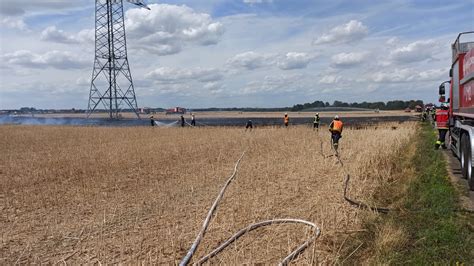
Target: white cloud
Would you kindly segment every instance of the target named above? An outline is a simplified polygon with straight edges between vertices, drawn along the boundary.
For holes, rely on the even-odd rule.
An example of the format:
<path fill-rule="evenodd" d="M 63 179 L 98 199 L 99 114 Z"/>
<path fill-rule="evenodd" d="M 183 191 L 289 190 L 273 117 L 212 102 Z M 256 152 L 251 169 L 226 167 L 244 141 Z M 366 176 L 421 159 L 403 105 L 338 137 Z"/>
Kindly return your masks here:
<path fill-rule="evenodd" d="M 83 43 L 94 43 L 95 41 L 95 30 L 93 29 L 86 29 L 79 31 L 77 34 L 72 37 L 72 38 L 78 42 Z"/>
<path fill-rule="evenodd" d="M 253 70 L 269 66 L 276 66 L 282 70 L 286 70 L 299 69 L 306 68 L 311 61 L 315 59 L 315 55 L 311 55 L 306 53 L 289 52 L 284 55 L 268 54 L 263 54 L 251 51 L 241 53 L 234 56 L 227 60 L 227 65 L 236 68 L 241 68 L 249 70 Z"/>
<path fill-rule="evenodd" d="M 306 53 L 288 52 L 284 57 L 279 59 L 277 63 L 277 65 L 280 69 L 284 70 L 299 69 L 306 68 L 309 63 L 314 59 L 314 56 L 309 55 Z"/>
<path fill-rule="evenodd" d="M 274 56 L 271 55 L 261 54 L 252 51 L 248 51 L 248 52 L 241 53 L 236 55 L 228 60 L 227 63 L 229 65 L 238 68 L 244 68 L 249 70 L 253 70 L 259 68 L 273 64 L 275 60 Z"/>
<path fill-rule="evenodd" d="M 90 78 L 83 77 L 79 77 L 76 81 L 76 85 L 83 87 L 89 86 L 91 83 L 91 78 L 89 77 Z"/>
<path fill-rule="evenodd" d="M 386 41 L 386 43 L 387 45 L 392 46 L 393 46 L 399 43 L 399 39 L 396 37 L 392 37 L 390 38 Z"/>
<path fill-rule="evenodd" d="M 319 81 L 320 84 L 335 84 L 341 81 L 342 77 L 337 75 L 324 75 Z"/>
<path fill-rule="evenodd" d="M 446 76 L 447 72 L 446 68 L 439 69 L 435 69 L 420 71 L 416 69 L 411 68 L 407 68 L 399 69 L 398 68 L 388 71 L 381 71 L 371 74 L 369 80 L 380 83 L 385 83 L 383 82 L 392 83 L 414 82 L 421 81 L 436 81 L 441 79 Z"/>
<path fill-rule="evenodd" d="M 368 28 L 361 22 L 356 20 L 352 20 L 347 23 L 336 27 L 332 29 L 328 32 L 323 34 L 321 37 L 317 38 L 313 43 L 316 44 L 339 43 L 344 43 L 361 40 L 368 34 Z"/>
<path fill-rule="evenodd" d="M 217 81 L 223 78 L 222 72 L 221 74 L 219 70 L 212 68 L 198 68 L 188 69 L 180 68 L 160 67 L 146 74 L 146 78 L 152 79 L 159 82 L 164 83 L 183 83 L 193 80 L 203 82 L 212 82 Z"/>
<path fill-rule="evenodd" d="M 66 44 L 83 43 L 87 44 L 94 43 L 95 39 L 95 29 L 86 29 L 82 30 L 75 34 L 71 34 L 67 33 L 60 29 L 57 29 L 56 26 L 49 26 L 41 32 L 40 40 L 50 42 L 61 43 Z"/>
<path fill-rule="evenodd" d="M 268 75 L 264 77 L 262 81 L 254 81 L 248 82 L 244 88 L 239 93 L 245 95 L 262 93 L 275 94 L 289 92 L 294 92 L 302 86 L 298 83 L 303 79 L 303 75 L 299 74 L 293 75 Z"/>
<path fill-rule="evenodd" d="M 211 94 L 215 95 L 216 94 L 220 94 L 224 92 L 224 86 L 221 84 L 217 82 L 209 82 L 204 84 L 203 88 L 208 90 Z"/>
<path fill-rule="evenodd" d="M 27 30 L 27 26 L 21 17 L 3 17 L 5 18 L 0 18 L 0 26 L 8 28 L 23 30 Z"/>
<path fill-rule="evenodd" d="M 436 43 L 432 40 L 424 40 L 420 41 L 416 41 L 409 44 L 405 46 L 397 48 L 390 52 L 389 58 L 393 61 L 397 62 L 406 63 L 421 61 L 427 60 L 433 58 L 434 50 Z"/>
<path fill-rule="evenodd" d="M 45 68 L 68 69 L 78 69 L 83 68 L 90 65 L 90 61 L 80 57 L 76 55 L 69 52 L 57 51 L 55 50 L 47 52 L 43 54 L 36 54 L 30 51 L 26 50 L 21 50 L 12 53 L 8 53 L 1 56 L 3 61 L 8 64 L 17 65 L 29 68 Z"/>
<path fill-rule="evenodd" d="M 42 41 L 46 41 L 62 43 L 70 44 L 71 43 L 76 43 L 77 41 L 76 39 L 68 35 L 63 31 L 56 28 L 56 26 L 51 26 L 46 28 L 46 29 L 42 31 L 40 38 Z"/>
<path fill-rule="evenodd" d="M 159 89 L 154 90 L 155 93 L 160 94 L 171 94 L 175 96 L 181 96 L 188 97 L 192 96 L 192 94 L 193 90 L 191 89 L 190 85 L 186 84 L 167 84 L 163 86 L 162 87 L 161 85 Z"/>
<path fill-rule="evenodd" d="M 131 46 L 139 49 L 146 50 L 161 55 L 166 55 L 178 53 L 182 50 L 184 46 L 192 44 L 203 45 L 210 45 L 218 43 L 224 31 L 223 25 L 219 22 L 214 22 L 208 14 L 195 12 L 194 10 L 186 6 L 180 6 L 164 4 L 153 4 L 149 6 L 152 10 L 138 9 L 131 9 L 126 12 L 126 21 L 127 33 L 129 37 L 133 38 L 135 42 Z"/>
<path fill-rule="evenodd" d="M 332 55 L 331 61 L 333 66 L 338 67 L 351 67 L 359 64 L 363 62 L 366 58 L 367 54 L 365 53 L 360 53 L 355 52 L 351 53 L 340 53 L 333 56 Z"/>

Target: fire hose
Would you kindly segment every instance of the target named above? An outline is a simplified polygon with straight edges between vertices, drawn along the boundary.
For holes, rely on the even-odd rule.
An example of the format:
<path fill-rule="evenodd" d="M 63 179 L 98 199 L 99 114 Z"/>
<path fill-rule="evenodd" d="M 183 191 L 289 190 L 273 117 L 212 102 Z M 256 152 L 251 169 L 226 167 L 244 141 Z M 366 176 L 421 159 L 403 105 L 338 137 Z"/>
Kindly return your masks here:
<path fill-rule="evenodd" d="M 252 224 L 240 230 L 211 252 L 200 259 L 196 264 L 199 265 L 205 262 L 219 253 L 243 235 L 260 227 L 277 224 L 292 223 L 300 223 L 314 228 L 314 232 L 313 236 L 283 259 L 279 265 L 286 265 L 305 249 L 320 236 L 322 230 L 314 224 L 308 221 L 297 219 L 288 218 L 286 219 L 279 219 L 267 220 Z M 206 231 L 219 202 L 222 198 L 227 188 L 235 177 L 237 173 L 238 167 L 245 153 L 244 151 L 235 164 L 233 172 L 221 190 L 210 209 L 200 231 L 188 252 L 179 265 L 184 266 L 188 264 L 194 254 Z M 345 169 L 343 163 L 337 150 L 331 145 L 335 153 L 327 156 L 324 154 L 322 142 L 320 144 L 321 154 L 324 158 L 328 158 L 334 156 L 341 165 L 346 177 L 344 183 L 344 199 L 352 205 L 361 209 L 367 209 L 375 212 L 387 214 L 390 210 L 389 208 L 373 207 L 361 202 L 350 199 L 347 195 L 348 185 L 349 187 L 350 176 Z"/>
<path fill-rule="evenodd" d="M 320 229 L 313 223 L 304 220 L 296 219 L 275 219 L 271 220 L 268 220 L 256 223 L 249 226 L 240 230 L 230 238 L 222 244 L 207 255 L 201 258 L 197 263 L 197 265 L 200 265 L 216 255 L 243 235 L 247 233 L 260 227 L 277 224 L 298 223 L 304 224 L 314 228 L 315 232 L 308 240 L 292 252 L 281 261 L 279 265 L 286 265 L 313 242 L 320 234 Z"/>
<path fill-rule="evenodd" d="M 314 235 L 293 251 L 281 261 L 279 265 L 286 265 L 318 238 L 321 232 L 320 228 L 313 223 L 304 220 L 287 218 L 289 219 L 275 219 L 262 221 L 248 226 L 240 230 L 239 231 L 210 253 L 201 258 L 197 263 L 199 265 L 205 262 L 219 253 L 232 243 L 245 234 L 260 227 L 277 224 L 292 223 L 300 223 L 314 228 Z M 216 209 L 219 202 L 222 198 L 226 189 L 235 177 L 240 163 L 245 153 L 244 151 L 235 164 L 233 172 L 221 190 L 210 209 L 205 220 L 204 221 L 201 229 L 191 247 L 184 258 L 182 260 L 179 265 L 183 266 L 187 265 L 194 254 L 206 231 L 210 221 Z"/>
<path fill-rule="evenodd" d="M 343 196 L 345 200 L 351 204 L 351 205 L 361 209 L 365 209 L 380 213 L 387 214 L 390 210 L 391 209 L 380 207 L 373 207 L 361 202 L 351 199 L 347 196 L 347 192 L 349 184 L 350 179 L 350 175 L 345 169 L 343 161 L 341 160 L 339 152 L 335 149 L 334 145 L 331 145 L 332 149 L 335 153 L 330 155 L 325 155 L 323 151 L 323 144 L 321 140 L 320 145 L 320 151 L 321 155 L 325 158 L 328 158 L 334 156 L 341 165 L 344 173 L 346 177 L 344 183 L 344 191 Z"/>

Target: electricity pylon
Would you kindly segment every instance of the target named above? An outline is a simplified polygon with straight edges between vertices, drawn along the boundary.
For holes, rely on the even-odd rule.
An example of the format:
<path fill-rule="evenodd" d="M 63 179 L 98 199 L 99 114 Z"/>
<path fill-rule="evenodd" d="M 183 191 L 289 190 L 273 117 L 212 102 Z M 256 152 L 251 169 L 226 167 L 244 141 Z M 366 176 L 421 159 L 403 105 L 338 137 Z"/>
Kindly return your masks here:
<path fill-rule="evenodd" d="M 119 112 L 126 108 L 135 113 L 139 117 L 137 102 L 131 73 L 127 55 L 127 51 L 123 5 L 123 0 L 96 0 L 95 9 L 95 57 L 90 90 L 87 115 L 88 118 L 101 103 L 106 111 L 108 110 L 110 119 L 115 119 L 119 118 Z M 125 0 L 131 3 L 149 9 L 141 0 Z"/>

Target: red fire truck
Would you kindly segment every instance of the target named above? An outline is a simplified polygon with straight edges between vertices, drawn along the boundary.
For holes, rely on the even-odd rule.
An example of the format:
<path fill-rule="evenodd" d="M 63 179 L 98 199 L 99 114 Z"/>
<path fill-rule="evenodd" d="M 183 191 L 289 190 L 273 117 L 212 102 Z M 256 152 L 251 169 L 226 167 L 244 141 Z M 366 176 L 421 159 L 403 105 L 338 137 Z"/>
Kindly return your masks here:
<path fill-rule="evenodd" d="M 460 33 L 452 45 L 452 65 L 450 71 L 450 81 L 443 82 L 439 87 L 440 101 L 444 102 L 447 84 L 450 84 L 449 89 L 449 133 L 450 147 L 454 155 L 459 159 L 463 176 L 468 179 L 471 190 L 474 190 L 473 162 L 474 156 L 474 31 Z"/>

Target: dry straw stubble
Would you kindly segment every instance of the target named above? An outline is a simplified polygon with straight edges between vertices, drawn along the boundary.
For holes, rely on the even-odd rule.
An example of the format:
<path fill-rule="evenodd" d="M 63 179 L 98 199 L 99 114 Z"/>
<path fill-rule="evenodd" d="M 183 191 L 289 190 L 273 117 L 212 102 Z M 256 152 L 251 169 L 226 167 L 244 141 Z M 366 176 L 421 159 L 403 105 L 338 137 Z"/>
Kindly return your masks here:
<path fill-rule="evenodd" d="M 324 157 L 319 147 L 322 141 L 324 154 L 330 154 L 328 129 L 314 131 L 306 127 L 278 128 L 261 128 L 248 133 L 239 128 L 125 128 L 1 126 L 0 131 L 1 228 L 2 239 L 0 249 L 2 263 L 52 263 L 64 261 L 75 263 L 177 263 L 187 251 L 202 223 L 210 206 L 243 150 L 247 151 L 235 181 L 229 187 L 194 258 L 196 259 L 207 253 L 239 229 L 257 221 L 274 218 L 298 218 L 312 221 L 321 227 L 323 237 L 296 259 L 297 263 L 330 262 L 337 258 L 340 245 L 332 237 L 338 232 L 359 229 L 362 212 L 348 205 L 342 198 L 343 180 L 342 170 L 333 157 Z M 416 128 L 413 124 L 405 123 L 392 130 L 392 124 L 359 130 L 346 130 L 341 141 L 341 156 L 347 170 L 352 174 L 350 196 L 371 203 L 378 187 L 386 182 L 390 175 L 390 160 L 395 151 L 407 143 Z M 308 238 L 311 233 L 306 227 L 297 225 L 280 225 L 255 231 L 245 236 L 211 261 L 233 263 L 275 263 Z"/>

